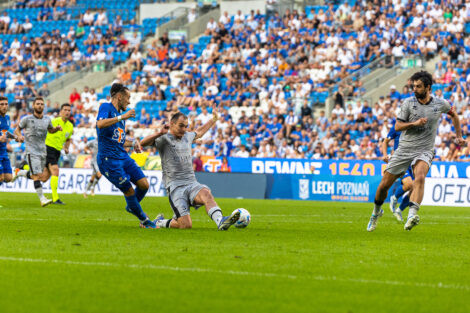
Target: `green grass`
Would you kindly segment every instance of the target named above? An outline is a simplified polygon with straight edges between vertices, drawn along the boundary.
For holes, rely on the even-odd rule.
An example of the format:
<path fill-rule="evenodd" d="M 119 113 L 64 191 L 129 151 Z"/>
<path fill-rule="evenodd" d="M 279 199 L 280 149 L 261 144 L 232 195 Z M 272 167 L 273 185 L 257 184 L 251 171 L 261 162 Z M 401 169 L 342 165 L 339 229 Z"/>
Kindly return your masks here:
<path fill-rule="evenodd" d="M 470 216 L 468 208 L 445 208 L 423 207 L 421 213 L 421 224 L 410 232 L 405 232 L 402 225 L 395 222 L 387 207 L 375 233 L 367 233 L 365 229 L 371 210 L 371 204 L 252 200 L 217 199 L 226 214 L 239 206 L 247 208 L 252 214 L 252 224 L 247 228 L 218 232 L 203 210 L 193 211 L 193 229 L 184 231 L 167 229 L 151 230 L 138 229 L 137 220 L 125 211 L 123 198 L 98 196 L 86 200 L 77 195 L 61 196 L 68 205 L 40 208 L 36 195 L 0 193 L 0 228 L 0 312 L 258 312 L 470 312 L 470 280 Z M 146 198 L 143 202 L 144 209 L 151 217 L 162 211 L 168 215 L 171 211 L 166 198 Z"/>

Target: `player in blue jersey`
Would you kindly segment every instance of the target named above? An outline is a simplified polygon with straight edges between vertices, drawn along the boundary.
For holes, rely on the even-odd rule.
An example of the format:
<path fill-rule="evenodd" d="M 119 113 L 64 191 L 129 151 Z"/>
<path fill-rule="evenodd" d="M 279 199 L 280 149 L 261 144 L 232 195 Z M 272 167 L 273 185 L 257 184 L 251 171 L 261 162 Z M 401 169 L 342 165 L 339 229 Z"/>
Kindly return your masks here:
<path fill-rule="evenodd" d="M 7 151 L 7 144 L 10 139 L 14 139 L 15 137 L 10 131 L 10 117 L 6 114 L 8 110 L 8 99 L 2 96 L 0 99 L 0 186 L 5 182 L 10 182 L 12 179 L 12 170 L 10 162 Z"/>
<path fill-rule="evenodd" d="M 116 83 L 111 86 L 111 103 L 104 103 L 100 106 L 97 118 L 98 150 L 97 161 L 100 172 L 117 188 L 124 194 L 127 203 L 126 210 L 137 217 L 140 221 L 140 226 L 144 228 L 156 228 L 155 223 L 148 218 L 141 208 L 140 203 L 144 197 L 148 190 L 149 186 L 147 179 L 141 169 L 127 153 L 124 147 L 134 147 L 136 152 L 141 152 L 140 143 L 136 140 L 132 140 L 126 139 L 125 126 L 125 120 L 135 117 L 135 110 L 132 109 L 122 114 L 130 103 L 130 93 L 128 89 L 121 84 Z M 136 190 L 132 187 L 131 182 L 137 186 Z"/>
<path fill-rule="evenodd" d="M 397 219 L 398 221 L 403 222 L 402 212 L 408 207 L 409 203 L 409 194 L 411 193 L 412 185 L 414 178 L 412 170 L 410 166 L 402 178 L 400 183 L 393 194 L 390 199 L 390 208 L 393 214 Z M 390 130 L 382 144 L 383 156 L 384 154 L 383 160 L 387 164 L 391 156 L 387 154 L 387 148 L 390 141 L 394 139 L 394 145 L 393 152 L 398 148 L 401 132 L 395 130 L 395 121 L 394 121 Z M 403 196 L 402 202 L 397 209 L 398 200 Z"/>

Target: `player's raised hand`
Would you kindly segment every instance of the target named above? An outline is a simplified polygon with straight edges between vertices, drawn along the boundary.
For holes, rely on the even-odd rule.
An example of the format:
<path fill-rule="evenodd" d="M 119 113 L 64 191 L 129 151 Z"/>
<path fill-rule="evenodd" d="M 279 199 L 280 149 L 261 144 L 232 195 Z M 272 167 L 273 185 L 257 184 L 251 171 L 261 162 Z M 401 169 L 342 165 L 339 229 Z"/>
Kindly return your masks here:
<path fill-rule="evenodd" d="M 24 142 L 24 137 L 22 135 L 18 135 L 15 139 L 16 141 L 20 143 Z"/>
<path fill-rule="evenodd" d="M 421 118 L 416 121 L 415 122 L 415 126 L 419 126 L 417 127 L 423 126 L 427 123 L 428 119 L 426 118 Z"/>
<path fill-rule="evenodd" d="M 167 125 L 163 125 L 160 130 L 159 133 L 159 135 L 163 135 L 167 133 L 168 133 L 169 129 L 169 126 Z"/>
<path fill-rule="evenodd" d="M 62 127 L 59 125 L 55 127 L 55 131 L 57 132 L 58 131 L 62 131 Z"/>
<path fill-rule="evenodd" d="M 388 155 L 384 155 L 383 157 L 383 161 L 386 163 L 388 163 L 390 159 L 390 156 Z"/>
<path fill-rule="evenodd" d="M 122 115 L 122 118 L 126 120 L 130 118 L 132 118 L 136 116 L 135 109 L 131 109 L 129 110 Z"/>

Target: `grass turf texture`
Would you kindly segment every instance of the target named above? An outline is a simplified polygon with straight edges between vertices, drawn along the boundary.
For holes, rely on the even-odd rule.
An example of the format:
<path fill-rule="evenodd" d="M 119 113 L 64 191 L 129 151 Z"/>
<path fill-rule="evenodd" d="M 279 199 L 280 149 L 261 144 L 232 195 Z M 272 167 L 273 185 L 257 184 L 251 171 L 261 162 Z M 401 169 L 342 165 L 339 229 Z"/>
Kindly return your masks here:
<path fill-rule="evenodd" d="M 218 232 L 203 210 L 193 211 L 193 229 L 184 231 L 163 229 L 153 230 L 138 228 L 138 221 L 124 210 L 124 198 L 98 196 L 84 200 L 80 195 L 63 195 L 66 206 L 39 207 L 36 195 L 1 193 L 0 198 L 0 291 L 0 312 L 281 312 L 470 312 L 470 281 L 469 208 L 422 208 L 421 224 L 410 232 L 404 232 L 403 225 L 396 222 L 387 208 L 374 233 L 365 232 L 372 204 L 252 200 L 217 199 L 226 214 L 238 207 L 248 208 L 252 215 L 253 221 L 246 230 L 232 228 L 226 232 Z M 146 198 L 143 202 L 144 210 L 152 217 L 161 211 L 168 215 L 171 211 L 166 198 Z"/>

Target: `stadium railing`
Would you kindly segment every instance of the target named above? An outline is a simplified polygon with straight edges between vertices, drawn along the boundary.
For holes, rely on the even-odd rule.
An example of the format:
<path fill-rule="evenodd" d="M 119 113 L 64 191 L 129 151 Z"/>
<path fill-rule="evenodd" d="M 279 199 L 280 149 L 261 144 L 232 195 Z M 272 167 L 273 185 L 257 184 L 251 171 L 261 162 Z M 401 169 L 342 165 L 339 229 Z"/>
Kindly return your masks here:
<path fill-rule="evenodd" d="M 423 68 L 425 65 L 425 60 L 422 56 L 416 55 L 409 55 L 402 58 L 398 64 L 384 72 L 374 79 L 364 84 L 364 89 L 368 90 L 382 86 L 385 82 L 397 75 L 401 70 L 411 68 L 418 67 Z"/>

